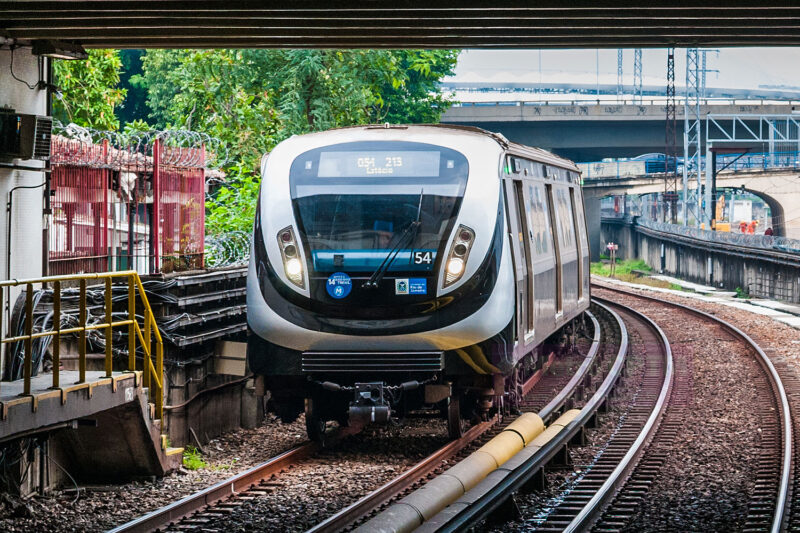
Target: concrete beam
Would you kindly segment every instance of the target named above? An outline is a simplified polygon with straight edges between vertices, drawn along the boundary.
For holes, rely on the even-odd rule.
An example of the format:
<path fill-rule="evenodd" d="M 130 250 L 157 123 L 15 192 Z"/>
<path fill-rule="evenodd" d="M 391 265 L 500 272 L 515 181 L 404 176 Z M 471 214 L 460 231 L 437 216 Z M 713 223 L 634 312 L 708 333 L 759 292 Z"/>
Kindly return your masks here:
<path fill-rule="evenodd" d="M 666 107 L 664 102 L 651 101 L 642 105 L 617 104 L 604 102 L 597 104 L 590 101 L 583 103 L 561 103 L 519 102 L 487 104 L 453 106 L 446 111 L 442 118 L 442 123 L 482 123 L 533 122 L 547 121 L 552 122 L 574 121 L 587 122 L 593 121 L 612 122 L 652 122 L 665 123 Z M 711 113 L 718 114 L 792 114 L 792 104 L 770 104 L 744 103 L 739 105 L 733 104 L 709 104 L 701 106 L 701 116 Z M 683 105 L 676 107 L 676 118 L 683 120 L 684 110 Z"/>

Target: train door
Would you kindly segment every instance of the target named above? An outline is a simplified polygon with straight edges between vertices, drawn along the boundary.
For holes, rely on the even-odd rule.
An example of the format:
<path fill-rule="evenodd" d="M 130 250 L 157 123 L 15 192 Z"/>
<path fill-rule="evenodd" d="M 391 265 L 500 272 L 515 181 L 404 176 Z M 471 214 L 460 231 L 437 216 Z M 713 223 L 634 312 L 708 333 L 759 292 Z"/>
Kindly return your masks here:
<path fill-rule="evenodd" d="M 578 287 L 578 300 L 583 300 L 583 245 L 584 237 L 582 232 L 578 223 L 578 214 L 575 209 L 575 189 L 571 186 L 569 189 L 569 202 L 572 214 L 572 227 L 575 234 L 576 246 L 578 254 L 578 278 L 575 283 Z"/>
<path fill-rule="evenodd" d="M 545 185 L 546 192 L 547 208 L 551 235 L 553 246 L 553 253 L 555 260 L 555 282 L 554 286 L 556 306 L 556 314 L 563 313 L 563 300 L 562 287 L 563 267 L 561 255 L 561 249 L 556 229 L 557 222 L 556 219 L 556 213 L 554 207 L 553 186 L 549 183 Z"/>
<path fill-rule="evenodd" d="M 551 329 L 555 314 L 555 295 L 552 291 L 555 281 L 555 259 L 552 252 L 553 246 L 550 240 L 549 217 L 546 204 L 546 194 L 542 176 L 538 176 L 527 184 L 528 197 L 532 209 L 529 214 L 532 234 L 531 239 L 531 247 L 533 258 L 534 284 L 535 290 L 534 297 L 535 329 L 538 333 Z"/>
<path fill-rule="evenodd" d="M 580 197 L 580 192 L 577 186 L 570 188 L 569 192 L 573 218 L 573 223 L 575 231 L 578 256 L 578 300 L 582 300 L 586 295 L 587 291 L 585 285 L 586 277 L 588 273 L 589 263 L 588 241 L 584 219 L 584 214 L 582 201 Z"/>
<path fill-rule="evenodd" d="M 525 328 L 524 308 L 526 304 L 525 299 L 525 283 L 527 272 L 525 265 L 524 254 L 521 235 L 519 209 L 517 202 L 517 196 L 514 184 L 514 175 L 513 160 L 512 156 L 506 156 L 506 162 L 504 170 L 503 182 L 506 204 L 506 212 L 510 247 L 512 252 L 515 277 L 515 319 L 514 324 L 516 333 L 515 338 L 523 338 L 522 332 Z"/>
<path fill-rule="evenodd" d="M 526 272 L 524 286 L 524 312 L 525 338 L 529 337 L 532 333 L 534 329 L 534 276 L 532 264 L 532 255 L 530 241 L 530 222 L 527 214 L 529 211 L 529 203 L 524 192 L 524 182 L 518 179 L 514 181 L 515 196 L 519 223 L 519 238 L 521 242 Z"/>

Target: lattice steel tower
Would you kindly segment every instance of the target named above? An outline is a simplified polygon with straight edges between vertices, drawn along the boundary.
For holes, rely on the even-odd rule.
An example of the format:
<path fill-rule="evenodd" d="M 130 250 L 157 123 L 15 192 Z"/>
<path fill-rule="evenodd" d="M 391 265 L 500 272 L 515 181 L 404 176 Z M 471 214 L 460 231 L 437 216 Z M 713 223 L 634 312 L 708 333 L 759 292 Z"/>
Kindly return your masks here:
<path fill-rule="evenodd" d="M 663 217 L 665 222 L 668 218 L 672 224 L 677 223 L 677 212 L 678 190 L 677 163 L 678 150 L 677 143 L 676 98 L 675 83 L 675 63 L 674 48 L 668 48 L 667 67 L 666 107 L 665 134 L 665 172 L 664 176 L 665 184 Z"/>
<path fill-rule="evenodd" d="M 701 79 L 700 56 L 698 48 L 688 48 L 686 54 L 686 78 L 684 108 L 684 134 L 683 195 L 682 213 L 684 225 L 688 225 L 689 208 L 695 216 L 695 224 L 699 225 L 701 213 L 700 177 L 702 172 L 703 163 L 702 154 L 702 123 L 700 110 L 701 88 Z M 690 180 L 694 180 L 694 187 L 691 187 Z"/>
<path fill-rule="evenodd" d="M 623 96 L 623 49 L 619 48 L 617 52 L 617 88 L 616 92 L 617 96 L 617 102 L 621 101 Z"/>
<path fill-rule="evenodd" d="M 633 98 L 634 104 L 642 105 L 642 49 L 638 48 L 634 50 L 634 69 Z"/>

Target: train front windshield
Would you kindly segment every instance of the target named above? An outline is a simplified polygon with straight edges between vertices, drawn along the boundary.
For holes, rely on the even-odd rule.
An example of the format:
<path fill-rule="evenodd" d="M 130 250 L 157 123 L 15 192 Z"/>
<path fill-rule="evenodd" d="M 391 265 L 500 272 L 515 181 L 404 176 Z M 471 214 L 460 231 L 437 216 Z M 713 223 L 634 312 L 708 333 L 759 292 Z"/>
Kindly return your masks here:
<path fill-rule="evenodd" d="M 383 141 L 346 143 L 324 147 L 307 152 L 296 158 L 291 167 L 290 181 L 294 210 L 307 251 L 307 262 L 312 273 L 325 274 L 339 271 L 369 275 L 391 256 L 386 272 L 431 272 L 453 226 L 467 181 L 468 165 L 465 157 L 458 152 L 444 147 L 420 143 Z"/>

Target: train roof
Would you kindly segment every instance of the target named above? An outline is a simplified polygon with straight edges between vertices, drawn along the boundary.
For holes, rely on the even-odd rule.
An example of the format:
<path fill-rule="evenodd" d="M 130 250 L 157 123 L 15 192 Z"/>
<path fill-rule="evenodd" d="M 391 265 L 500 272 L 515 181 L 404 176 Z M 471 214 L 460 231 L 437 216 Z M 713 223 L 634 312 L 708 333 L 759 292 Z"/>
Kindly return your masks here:
<path fill-rule="evenodd" d="M 493 139 L 505 149 L 516 155 L 529 158 L 536 161 L 549 164 L 580 173 L 575 163 L 543 149 L 509 141 L 505 136 L 479 127 L 449 124 L 388 124 L 381 124 L 361 125 L 336 128 L 326 131 L 335 131 L 347 129 L 360 129 L 364 130 L 375 129 L 388 129 L 395 128 L 399 129 L 434 128 L 457 131 L 464 133 L 469 133 L 482 136 L 487 136 Z"/>

